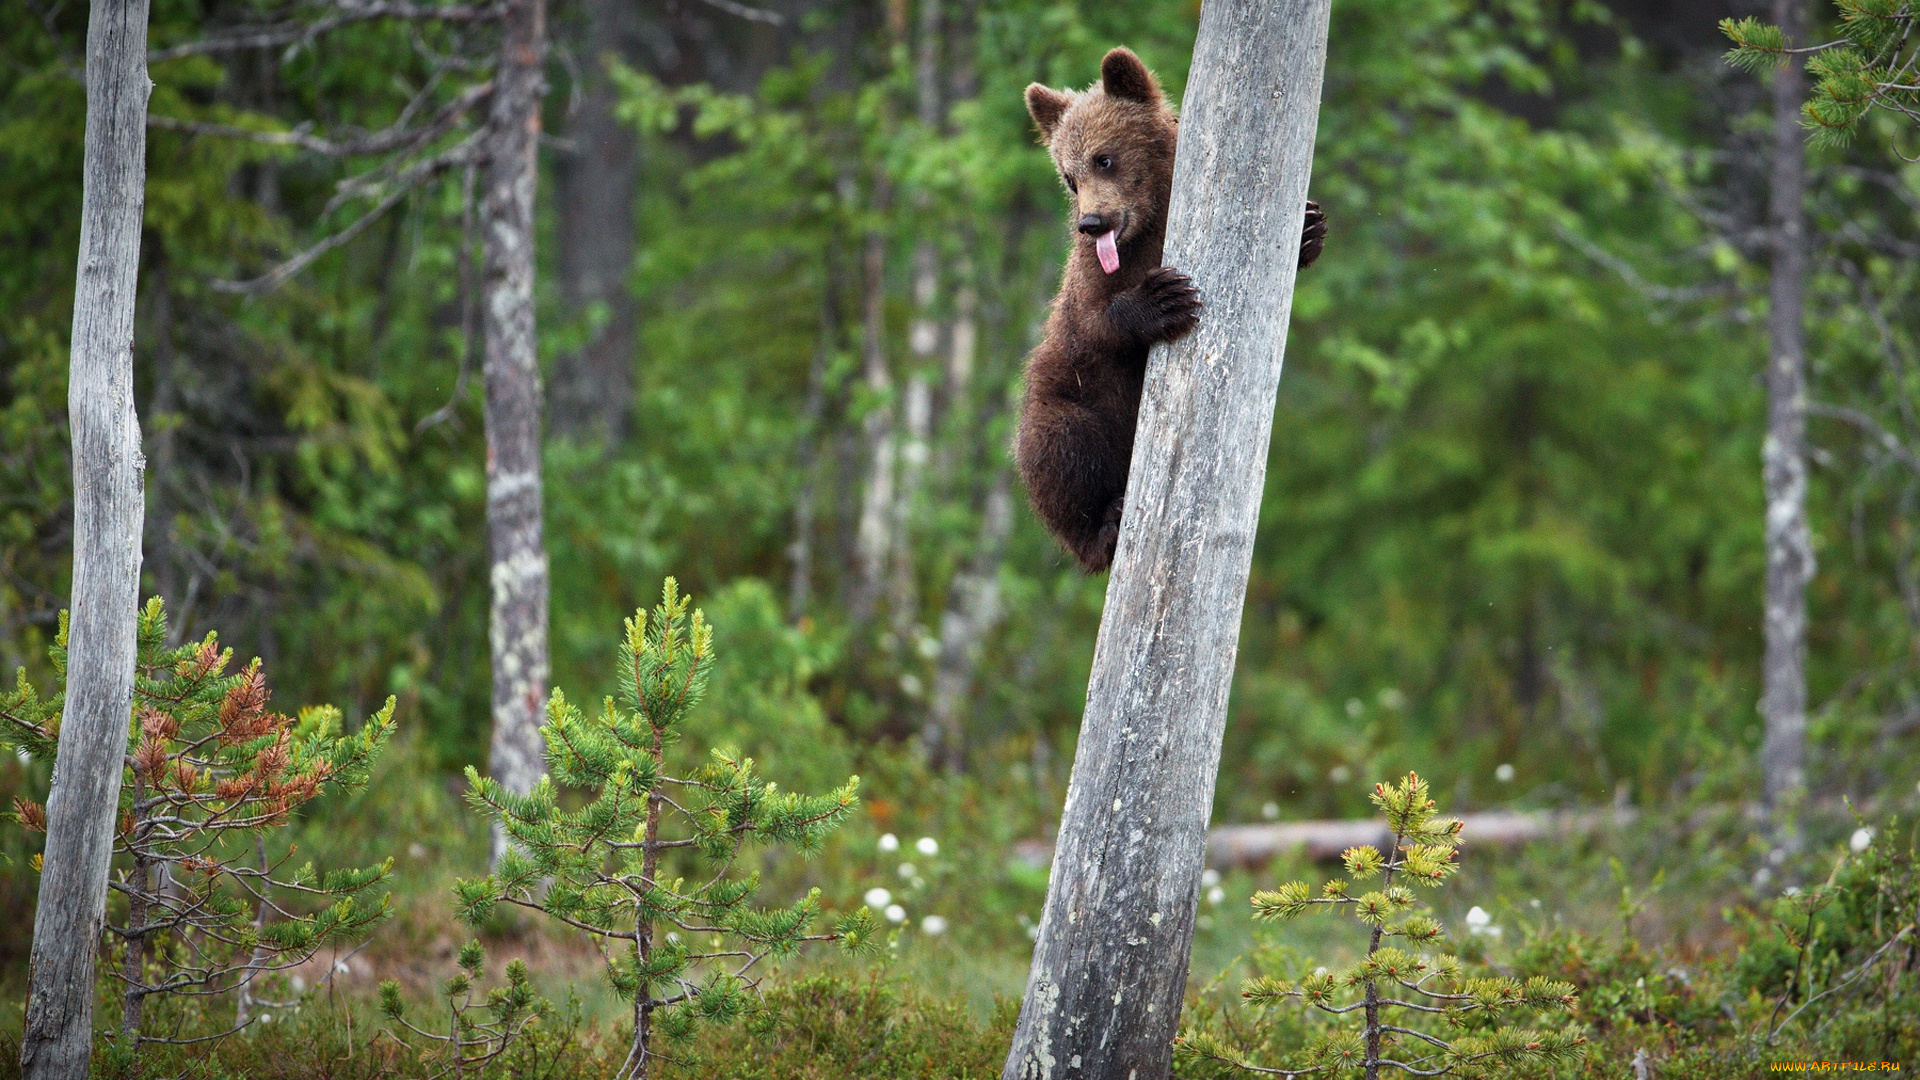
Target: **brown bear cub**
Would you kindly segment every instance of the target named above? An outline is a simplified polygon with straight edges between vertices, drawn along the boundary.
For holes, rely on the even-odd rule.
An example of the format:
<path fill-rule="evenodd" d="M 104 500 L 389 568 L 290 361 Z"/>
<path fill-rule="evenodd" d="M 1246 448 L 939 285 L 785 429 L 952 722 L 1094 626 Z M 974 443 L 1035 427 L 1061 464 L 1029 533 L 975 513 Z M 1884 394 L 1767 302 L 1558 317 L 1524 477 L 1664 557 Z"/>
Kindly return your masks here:
<path fill-rule="evenodd" d="M 1045 334 L 1027 363 L 1025 396 L 1016 436 L 1015 457 L 1036 512 L 1089 573 L 1108 568 L 1116 547 L 1148 354 L 1154 343 L 1176 341 L 1195 328 L 1203 304 L 1187 275 L 1161 265 L 1177 138 L 1177 121 L 1155 78 L 1133 52 L 1117 47 L 1104 56 L 1099 83 L 1080 94 L 1030 84 L 1025 93 L 1028 108 L 1073 200 L 1075 240 Z M 1308 202 L 1300 261 L 1303 268 L 1319 257 L 1326 224 L 1316 204 Z"/>

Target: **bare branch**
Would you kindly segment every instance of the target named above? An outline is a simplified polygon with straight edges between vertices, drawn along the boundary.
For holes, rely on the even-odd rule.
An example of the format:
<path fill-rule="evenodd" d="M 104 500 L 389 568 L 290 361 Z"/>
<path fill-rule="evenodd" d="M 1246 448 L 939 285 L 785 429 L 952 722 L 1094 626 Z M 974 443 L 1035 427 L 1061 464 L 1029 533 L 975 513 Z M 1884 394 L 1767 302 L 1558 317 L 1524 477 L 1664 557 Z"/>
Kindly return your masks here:
<path fill-rule="evenodd" d="M 336 0 L 337 14 L 309 22 L 291 21 L 189 42 L 149 52 L 147 61 L 152 64 L 194 55 L 305 44 L 326 33 L 344 26 L 384 19 L 457 23 L 475 23 L 497 20 L 504 11 L 504 5 L 446 5 L 354 0 Z"/>
<path fill-rule="evenodd" d="M 706 4 L 722 11 L 740 18 L 778 26 L 784 24 L 786 18 L 779 13 L 751 6 L 731 0 L 701 0 Z"/>
<path fill-rule="evenodd" d="M 390 191 L 373 208 L 344 228 L 328 236 L 260 277 L 245 281 L 214 280 L 210 285 L 220 291 L 258 295 L 270 291 L 301 271 L 324 254 L 349 242 L 414 189 L 450 168 L 471 163 L 477 160 L 483 129 L 449 149 L 409 168 L 395 181 Z"/>

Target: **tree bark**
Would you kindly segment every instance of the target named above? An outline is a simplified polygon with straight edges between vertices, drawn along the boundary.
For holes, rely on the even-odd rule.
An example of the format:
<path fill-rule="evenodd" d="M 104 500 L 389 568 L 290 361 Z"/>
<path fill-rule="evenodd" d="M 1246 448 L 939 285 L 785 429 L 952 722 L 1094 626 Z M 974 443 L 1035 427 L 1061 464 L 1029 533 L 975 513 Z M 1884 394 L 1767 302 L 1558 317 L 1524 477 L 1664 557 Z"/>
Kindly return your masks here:
<path fill-rule="evenodd" d="M 625 55 L 633 9 L 615 0 L 586 0 L 580 107 L 572 135 L 577 150 L 563 157 L 557 170 L 559 245 L 557 265 L 561 295 L 570 313 L 579 318 L 596 305 L 606 305 L 606 321 L 581 347 L 555 358 L 550 411 L 555 434 L 605 441 L 610 448 L 625 436 L 634 394 L 635 309 L 627 285 L 634 256 L 635 233 L 634 206 L 637 193 L 637 138 L 613 113 L 619 96 L 606 67 L 610 61 Z"/>
<path fill-rule="evenodd" d="M 1772 261 L 1770 291 L 1767 433 L 1763 445 L 1765 508 L 1766 589 L 1763 624 L 1764 647 L 1760 709 L 1765 728 L 1761 765 L 1765 801 L 1777 825 L 1805 784 L 1807 590 L 1815 567 L 1807 514 L 1808 460 L 1806 433 L 1807 387 L 1803 307 L 1810 250 L 1805 211 L 1806 177 L 1805 133 L 1800 123 L 1806 76 L 1797 58 L 1792 58 L 1776 72 L 1773 90 L 1774 141 L 1770 198 Z M 1804 0 L 1773 0 L 1773 19 L 1794 43 L 1802 37 Z"/>
<path fill-rule="evenodd" d="M 95 975 L 130 718 L 136 655 L 136 624 L 144 515 L 141 439 L 134 401 L 133 336 L 143 207 L 146 107 L 152 85 L 146 68 L 147 0 L 93 0 L 88 26 L 82 215 L 71 344 L 69 406 L 73 467 L 74 535 L 66 700 L 51 792 L 32 950 L 29 996 L 21 1050 L 22 1074 L 32 1080 L 82 1080 L 88 1071 L 92 1043 Z"/>
<path fill-rule="evenodd" d="M 1329 0 L 1205 0 L 1183 107 L 1165 259 L 1191 276 L 1207 306 L 1195 333 L 1150 358 L 1119 542 L 1097 644 L 1081 733 L 1061 824 L 1058 851 L 1020 1017 L 1003 1076 L 1008 1080 L 1061 1080 L 1072 1077 L 1159 1079 L 1167 1076 L 1187 976 L 1193 922 L 1295 276 L 1326 50 Z"/>
<path fill-rule="evenodd" d="M 939 628 L 939 650 L 935 669 L 932 701 L 921 735 L 923 749 L 930 762 L 952 773 L 963 769 L 965 753 L 963 715 L 971 694 L 985 639 L 1001 618 L 999 576 L 1012 519 L 1011 474 L 1004 464 L 997 468 L 985 502 L 973 559 L 954 577 Z"/>
<path fill-rule="evenodd" d="M 493 96 L 482 214 L 486 247 L 482 289 L 491 603 L 492 719 L 490 774 L 511 791 L 530 792 L 543 772 L 540 725 L 549 677 L 548 624 L 549 573 L 544 546 L 541 459 L 541 397 L 534 310 L 534 207 L 543 86 L 542 65 L 546 46 L 544 0 L 509 0 L 504 14 L 502 49 Z M 496 827 L 492 843 L 495 863 L 504 851 L 504 836 Z"/>
<path fill-rule="evenodd" d="M 885 585 L 888 558 L 894 539 L 891 531 L 895 469 L 894 409 L 891 372 L 887 362 L 885 342 L 885 238 L 877 229 L 866 237 L 864 259 L 863 378 L 873 404 L 863 420 L 867 465 L 856 535 L 856 579 L 848 615 L 856 627 L 872 619 Z M 885 204 L 883 188 L 878 209 L 884 214 Z"/>

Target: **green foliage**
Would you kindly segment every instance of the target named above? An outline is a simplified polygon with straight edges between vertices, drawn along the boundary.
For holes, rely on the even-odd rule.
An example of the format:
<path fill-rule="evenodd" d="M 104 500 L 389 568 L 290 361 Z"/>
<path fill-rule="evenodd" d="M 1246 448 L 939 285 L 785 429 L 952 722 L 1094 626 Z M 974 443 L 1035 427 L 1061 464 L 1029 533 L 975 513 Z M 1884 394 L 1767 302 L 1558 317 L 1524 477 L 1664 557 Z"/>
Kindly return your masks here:
<path fill-rule="evenodd" d="M 645 1075 L 654 1056 L 652 1032 L 680 1042 L 704 1025 L 727 1023 L 759 1009 L 760 963 L 790 956 L 809 942 L 837 941 L 854 952 L 878 945 L 878 923 L 864 907 L 840 918 L 829 932 L 813 932 L 820 908 L 818 888 L 790 906 L 757 906 L 758 874 L 730 874 L 744 847 L 756 843 L 812 854 L 856 805 L 857 776 L 825 796 L 788 792 L 758 776 L 753 760 L 714 750 L 705 766 L 679 776 L 669 767 L 669 752 L 704 693 L 715 657 L 712 628 L 667 577 L 659 605 L 628 618 L 615 666 L 620 698 L 608 697 L 592 721 L 556 690 L 543 731 L 549 772 L 533 792 L 521 796 L 469 768 L 470 804 L 502 828 L 511 843 L 493 875 L 455 884 L 458 915 L 470 924 L 480 924 L 502 903 L 537 911 L 604 943 L 607 978 L 618 996 L 632 1002 L 632 1050 L 619 1075 Z M 561 787 L 587 791 L 589 800 L 574 810 L 562 806 Z"/>
<path fill-rule="evenodd" d="M 1839 16 L 1839 39 L 1810 47 L 1797 47 L 1787 41 L 1782 29 L 1751 17 L 1721 20 L 1721 30 L 1735 44 L 1725 57 L 1730 64 L 1750 72 L 1777 69 L 1797 54 L 1810 54 L 1806 67 L 1815 82 L 1812 94 L 1803 107 L 1803 125 L 1813 132 L 1814 146 L 1843 146 L 1871 110 L 1878 108 L 1920 123 L 1920 41 L 1915 40 L 1915 30 L 1920 27 L 1920 14 L 1908 0 L 1836 0 Z"/>
<path fill-rule="evenodd" d="M 1796 1024 L 1802 1032 L 1818 1034 L 1848 1013 L 1898 1010 L 1920 998 L 1920 976 L 1910 963 L 1920 936 L 1920 885 L 1911 830 L 1903 837 L 1897 819 L 1878 831 L 1860 824 L 1857 850 L 1840 852 L 1826 880 L 1807 888 L 1793 887 L 1766 907 L 1764 920 L 1748 912 L 1734 915 L 1751 937 L 1732 968 L 1735 986 L 1769 1003 L 1758 1036 L 1763 1046 L 1772 1047 Z M 1872 1025 L 1856 1020 L 1850 1027 L 1870 1036 Z M 1886 1043 L 1893 1033 L 1883 1030 L 1880 1042 Z"/>
<path fill-rule="evenodd" d="M 484 1068 L 507 1053 L 530 1027 L 552 1011 L 552 1006 L 532 990 L 527 964 L 518 958 L 507 964 L 505 984 L 488 988 L 482 996 L 475 997 L 484 974 L 485 952 L 479 941 L 468 941 L 458 952 L 455 972 L 440 989 L 444 1009 L 448 1015 L 448 1028 L 444 1033 L 422 1027 L 409 1020 L 401 988 L 396 980 L 383 980 L 378 989 L 381 1013 L 389 1023 L 386 1034 L 419 1056 L 419 1061 L 430 1069 L 428 1077 L 461 1076 Z M 393 1031 L 397 1025 L 406 1035 Z"/>
<path fill-rule="evenodd" d="M 1364 1070 L 1370 1080 L 1386 1068 L 1412 1075 L 1527 1076 L 1584 1055 L 1586 1038 L 1578 1026 L 1524 1027 L 1502 1023 L 1503 1013 L 1527 1019 L 1574 1011 L 1576 988 L 1562 980 L 1469 974 L 1458 958 L 1443 952 L 1417 952 L 1383 943 L 1399 937 L 1412 946 L 1438 942 L 1440 923 L 1417 908 L 1416 895 L 1396 878 L 1437 889 L 1453 871 L 1462 823 L 1439 817 L 1426 780 L 1411 772 L 1397 784 L 1376 784 L 1372 798 L 1384 815 L 1393 838 L 1386 855 L 1369 845 L 1349 849 L 1342 859 L 1356 881 L 1379 879 L 1379 888 L 1353 897 L 1346 881 L 1328 881 L 1317 894 L 1302 880 L 1253 895 L 1254 918 L 1289 921 L 1319 907 L 1346 911 L 1368 929 L 1365 954 L 1343 970 L 1320 969 L 1295 981 L 1259 975 L 1242 986 L 1242 997 L 1258 1009 L 1296 1002 L 1331 1020 L 1305 1046 L 1296 1065 L 1277 1068 L 1248 1063 L 1216 1032 L 1188 1027 L 1175 1045 L 1185 1059 L 1222 1063 L 1236 1069 L 1293 1076 Z M 1356 1012 L 1362 1021 L 1357 1029 L 1341 1021 Z"/>
<path fill-rule="evenodd" d="M 152 598 L 139 614 L 132 720 L 114 844 L 113 903 L 105 930 L 120 958 L 102 976 L 118 982 L 126 1055 L 136 1055 L 143 1043 L 171 1041 L 142 1031 L 141 1018 L 150 996 L 240 994 L 242 1028 L 250 987 L 262 975 L 295 967 L 324 947 L 358 942 L 389 913 L 389 899 L 368 895 L 387 878 L 393 862 L 319 872 L 311 862 L 295 864 L 291 845 L 269 859 L 267 838 L 314 798 L 363 786 L 394 729 L 393 699 L 354 732 L 345 732 L 339 711 L 329 706 L 302 709 L 297 718 L 273 712 L 261 661 L 228 675 L 232 655 L 211 632 L 203 640 L 169 647 L 167 619 L 160 598 Z M 64 691 L 41 697 L 22 671 L 13 692 L 0 697 L 0 745 L 49 759 L 58 751 Z M 40 803 L 16 797 L 12 817 L 27 829 L 45 831 L 47 810 Z M 66 675 L 67 615 L 64 611 L 49 661 L 58 679 Z"/>

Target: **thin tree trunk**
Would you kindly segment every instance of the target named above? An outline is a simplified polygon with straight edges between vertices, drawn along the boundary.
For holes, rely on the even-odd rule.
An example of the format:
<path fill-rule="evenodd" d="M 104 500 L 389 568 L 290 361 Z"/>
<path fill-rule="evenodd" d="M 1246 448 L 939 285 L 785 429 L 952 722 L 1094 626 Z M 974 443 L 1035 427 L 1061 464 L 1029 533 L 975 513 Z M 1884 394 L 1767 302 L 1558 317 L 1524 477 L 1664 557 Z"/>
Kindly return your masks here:
<path fill-rule="evenodd" d="M 909 329 L 910 363 L 901 400 L 902 429 L 898 449 L 898 481 L 894 497 L 892 532 L 892 575 L 889 593 L 890 616 L 895 639 L 904 646 L 912 639 L 918 618 L 918 606 L 913 519 L 925 476 L 933 418 L 931 373 L 936 366 L 944 330 L 937 316 L 940 279 L 939 252 L 931 238 L 923 236 L 916 244 L 913 256 L 913 285 L 914 316 Z M 915 62 L 917 119 L 928 134 L 937 133 L 943 125 L 939 73 L 942 19 L 940 0 L 920 0 Z M 925 191 L 916 194 L 917 216 L 924 228 L 934 215 Z"/>
<path fill-rule="evenodd" d="M 796 455 L 796 468 L 801 485 L 795 499 L 793 533 L 787 552 L 790 562 L 787 614 L 789 622 L 797 622 L 805 616 L 812 599 L 813 543 L 819 481 L 818 455 L 825 412 L 828 368 L 839 337 L 838 291 L 839 285 L 838 258 L 831 248 L 827 254 L 820 309 L 818 338 L 809 371 L 807 394 L 802 413 L 802 425 Z"/>
<path fill-rule="evenodd" d="M 31 958 L 30 986 L 21 1049 L 22 1074 L 30 1080 L 80 1080 L 87 1075 L 92 1044 L 95 975 L 130 715 L 136 656 L 136 623 L 144 514 L 141 439 L 134 401 L 133 340 L 143 203 L 146 108 L 151 86 L 146 67 L 147 0 L 93 0 L 88 25 L 82 216 L 71 343 L 69 407 L 73 468 L 74 536 L 66 700 L 51 792 Z"/>
<path fill-rule="evenodd" d="M 572 137 L 577 149 L 562 159 L 555 176 L 561 193 L 558 202 L 559 249 L 557 255 L 560 291 L 570 313 L 578 318 L 595 305 L 606 305 L 607 321 L 587 342 L 555 359 L 550 411 L 554 433 L 579 438 L 601 438 L 610 448 L 625 436 L 633 399 L 635 312 L 627 284 L 634 256 L 635 233 L 634 206 L 637 193 L 637 138 L 613 113 L 619 97 L 606 65 L 625 54 L 633 8 L 616 0 L 586 0 L 583 48 L 583 91 Z"/>
<path fill-rule="evenodd" d="M 490 774 L 512 792 L 531 792 L 542 772 L 540 725 L 549 676 L 548 627 L 549 573 L 544 545 L 541 464 L 541 399 L 534 312 L 534 208 L 545 46 L 544 0 L 509 0 L 503 20 L 502 52 L 493 95 L 483 209 L 486 244 L 482 291 L 491 599 L 492 717 Z M 492 846 L 495 863 L 504 851 L 505 835 L 496 827 Z"/>
<path fill-rule="evenodd" d="M 1194 916 L 1292 297 L 1326 50 L 1329 0 L 1205 0 L 1184 101 L 1165 260 L 1190 275 L 1207 306 L 1195 333 L 1150 357 L 1117 554 L 1109 586 L 1047 900 L 1017 1029 L 1003 1075 L 1008 1080 L 1167 1077 L 1186 981 Z"/>
<path fill-rule="evenodd" d="M 1805 132 L 1799 124 L 1806 80 L 1797 59 L 1792 59 L 1777 72 L 1773 89 L 1774 137 L 1770 211 L 1773 251 L 1770 294 L 1767 434 L 1763 445 L 1766 575 L 1761 711 L 1765 728 L 1761 765 L 1765 799 L 1777 825 L 1805 783 L 1807 589 L 1815 568 L 1807 513 L 1806 373 L 1804 311 L 1809 242 L 1804 205 L 1806 190 Z M 1793 42 L 1799 40 L 1804 22 L 1803 0 L 1774 0 L 1773 17 Z"/>
<path fill-rule="evenodd" d="M 964 711 L 969 702 L 985 639 L 1001 619 L 999 576 L 1012 519 L 1010 471 L 1003 465 L 997 469 L 986 498 L 974 557 L 952 580 L 946 609 L 942 614 L 932 702 L 922 732 L 922 746 L 930 762 L 955 773 L 963 769 L 965 756 Z"/>
<path fill-rule="evenodd" d="M 887 363 L 885 344 L 885 238 L 877 229 L 867 235 L 864 257 L 863 376 L 872 404 L 862 423 L 868 463 L 856 533 L 856 580 L 849 615 L 855 625 L 864 624 L 875 614 L 884 585 L 893 538 L 891 534 L 895 466 L 894 405 L 892 398 L 892 376 Z"/>

